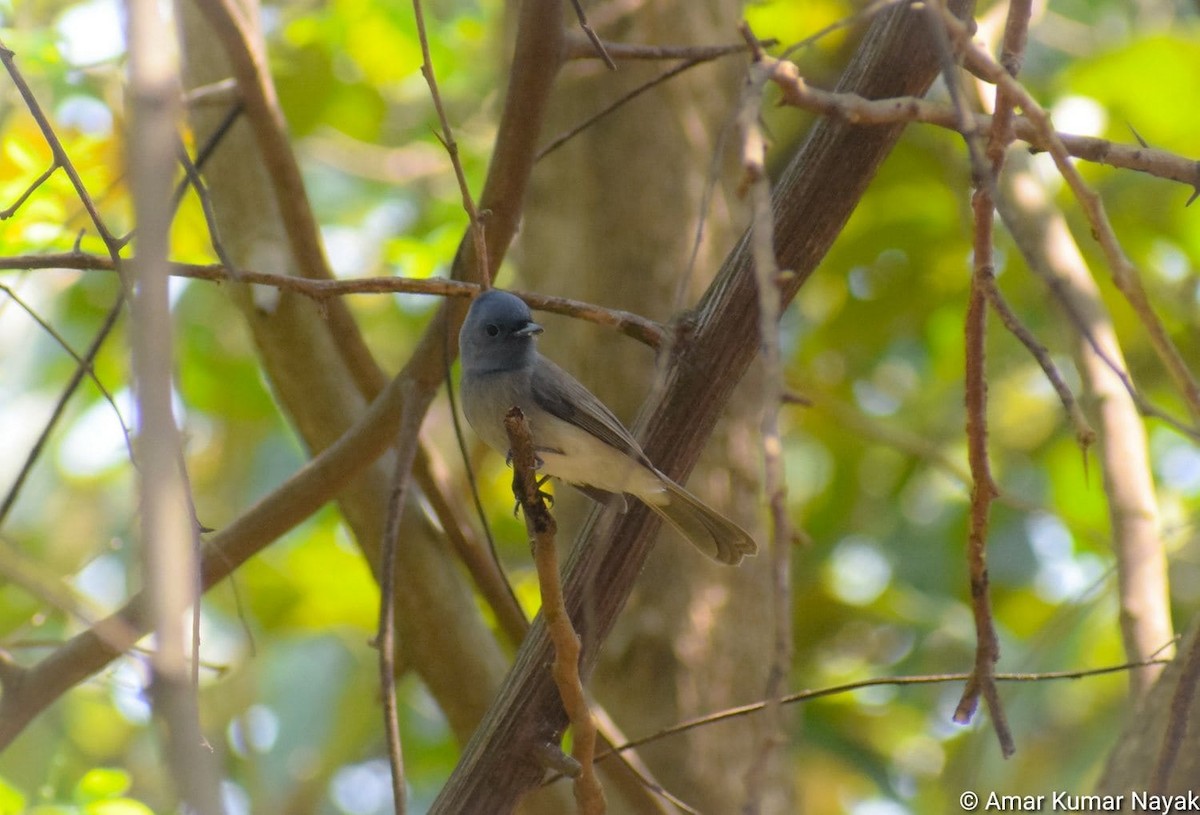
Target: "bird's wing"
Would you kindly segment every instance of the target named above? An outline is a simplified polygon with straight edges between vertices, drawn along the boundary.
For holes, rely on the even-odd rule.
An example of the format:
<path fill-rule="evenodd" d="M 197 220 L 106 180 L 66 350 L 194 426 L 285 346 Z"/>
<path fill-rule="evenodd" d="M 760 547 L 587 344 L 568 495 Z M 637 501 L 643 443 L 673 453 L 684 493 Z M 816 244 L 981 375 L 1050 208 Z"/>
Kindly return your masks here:
<path fill-rule="evenodd" d="M 573 377 L 548 359 L 542 356 L 532 370 L 531 385 L 533 396 L 538 406 L 560 419 L 583 429 L 607 444 L 625 453 L 647 467 L 653 468 L 637 441 L 605 405 Z"/>

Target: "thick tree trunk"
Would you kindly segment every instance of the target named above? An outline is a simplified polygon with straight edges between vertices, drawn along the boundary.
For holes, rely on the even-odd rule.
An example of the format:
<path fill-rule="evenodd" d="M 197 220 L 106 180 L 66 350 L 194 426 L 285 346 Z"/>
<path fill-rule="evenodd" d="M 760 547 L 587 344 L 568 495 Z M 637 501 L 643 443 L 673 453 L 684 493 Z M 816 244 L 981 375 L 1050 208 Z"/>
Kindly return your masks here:
<path fill-rule="evenodd" d="M 1181 642 L 1178 656 L 1170 663 L 1132 711 L 1125 728 L 1110 755 L 1095 792 L 1103 795 L 1122 796 L 1120 811 L 1166 811 L 1161 799 L 1147 806 L 1139 803 L 1132 794 L 1184 795 L 1195 794 L 1200 771 L 1200 709 L 1200 620 L 1193 620 L 1191 629 Z M 1175 804 L 1176 811 L 1186 811 L 1188 806 Z"/>

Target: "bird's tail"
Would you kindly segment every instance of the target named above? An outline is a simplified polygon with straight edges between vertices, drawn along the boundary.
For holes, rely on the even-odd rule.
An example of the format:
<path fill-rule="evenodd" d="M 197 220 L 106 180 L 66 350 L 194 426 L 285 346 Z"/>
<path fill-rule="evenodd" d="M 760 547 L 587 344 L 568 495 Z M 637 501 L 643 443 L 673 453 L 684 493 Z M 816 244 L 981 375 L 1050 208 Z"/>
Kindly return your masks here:
<path fill-rule="evenodd" d="M 744 556 L 757 554 L 758 548 L 752 537 L 737 524 L 721 515 L 670 479 L 662 475 L 661 480 L 666 490 L 667 501 L 643 502 L 674 527 L 694 545 L 711 558 L 729 565 L 739 565 Z"/>

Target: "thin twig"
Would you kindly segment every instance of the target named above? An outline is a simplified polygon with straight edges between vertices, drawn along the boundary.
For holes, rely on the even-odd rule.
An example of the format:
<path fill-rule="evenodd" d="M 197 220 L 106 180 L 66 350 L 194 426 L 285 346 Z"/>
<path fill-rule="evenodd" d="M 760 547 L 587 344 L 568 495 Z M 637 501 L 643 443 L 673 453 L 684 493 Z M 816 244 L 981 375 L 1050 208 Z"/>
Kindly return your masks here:
<path fill-rule="evenodd" d="M 464 516 L 460 483 L 452 480 L 435 446 L 423 442 L 414 465 L 414 473 L 423 493 L 456 555 L 466 568 L 479 592 L 495 616 L 499 627 L 513 647 L 519 645 L 528 630 L 529 622 L 498 557 L 486 517 L 480 519 L 484 530 L 484 543 L 480 542 Z M 474 481 L 470 468 L 466 468 L 469 480 Z M 480 500 L 476 489 L 474 499 Z"/>
<path fill-rule="evenodd" d="M 8 516 L 34 464 L 41 454 L 50 435 L 65 411 L 66 405 L 88 372 L 92 370 L 97 355 L 114 327 L 124 308 L 127 288 L 121 267 L 120 241 L 112 235 L 103 221 L 96 206 L 43 110 L 15 63 L 15 54 L 0 41 L 0 58 L 52 152 L 54 163 L 63 169 L 102 240 L 109 255 L 110 268 L 116 271 L 122 282 L 119 292 L 100 327 L 64 388 L 50 416 L 0 507 L 0 527 Z"/>
<path fill-rule="evenodd" d="M 1049 351 L 1020 320 L 999 291 L 994 274 L 989 274 L 981 280 L 988 302 L 1008 331 L 1022 343 L 1034 358 L 1055 391 L 1074 430 L 1076 440 L 1085 452 L 1096 440 L 1096 432 L 1090 425 L 1079 404 L 1050 355 Z"/>
<path fill-rule="evenodd" d="M 970 681 L 972 673 L 960 673 L 908 676 L 878 677 L 789 694 L 782 699 L 783 704 L 795 704 L 849 693 L 866 688 L 884 686 L 897 687 L 952 683 Z M 613 752 L 621 752 L 704 726 L 757 713 L 763 710 L 770 702 L 761 701 L 693 718 L 618 746 Z M 1036 682 L 1079 679 L 1139 669 L 1153 665 L 1161 666 L 1170 663 L 1169 659 L 1154 659 L 1145 661 L 1088 669 L 1032 673 L 997 673 L 994 678 L 998 682 Z M 598 762 L 612 758 L 612 752 L 603 752 L 596 757 Z"/>
<path fill-rule="evenodd" d="M 579 670 L 580 640 L 574 629 L 564 601 L 555 542 L 557 525 L 547 507 L 536 476 L 537 459 L 531 434 L 523 413 L 518 407 L 512 407 L 504 416 L 504 424 L 511 446 L 514 494 L 522 506 L 527 529 L 532 539 L 542 602 L 542 612 L 554 646 L 553 677 L 573 730 L 573 756 L 581 768 L 573 790 L 584 815 L 601 815 L 605 810 L 604 794 L 594 769 L 596 729 L 583 688 Z"/>
<path fill-rule="evenodd" d="M 130 432 L 112 394 L 97 376 L 93 367 L 71 347 L 65 338 L 7 285 L 0 283 L 0 291 L 6 292 L 7 296 L 29 315 L 65 351 L 82 367 L 101 395 L 111 407 L 121 429 L 131 463 L 134 459 L 133 445 Z"/>
<path fill-rule="evenodd" d="M 990 504 L 998 493 L 991 472 L 987 444 L 986 318 L 987 310 L 986 282 L 993 274 L 993 206 L 995 182 L 994 168 L 988 162 L 978 133 L 966 129 L 971 115 L 959 82 L 959 68 L 935 0 L 926 12 L 946 84 L 968 151 L 976 188 L 971 200 L 974 219 L 973 262 L 970 292 L 965 322 L 965 394 L 968 461 L 972 477 L 967 554 L 972 608 L 976 631 L 975 667 L 954 713 L 954 721 L 967 724 L 973 716 L 981 695 L 987 703 L 992 724 L 1005 757 L 1009 757 L 1016 749 L 994 678 L 1000 650 L 992 612 L 986 554 Z"/>
<path fill-rule="evenodd" d="M 922 123 L 956 131 L 986 132 L 992 128 L 992 116 L 978 112 L 971 114 L 965 127 L 961 124 L 957 112 L 951 107 L 917 97 L 907 96 L 873 100 L 851 93 L 835 93 L 811 86 L 799 75 L 799 70 L 793 63 L 782 61 L 772 69 L 772 79 L 782 90 L 781 102 L 786 105 L 838 118 L 851 123 L 863 125 L 883 125 L 903 122 Z M 1014 136 L 1027 143 L 1036 151 L 1049 151 L 1048 133 L 1055 138 L 1067 155 L 1117 168 L 1134 170 L 1192 187 L 1200 187 L 1200 165 L 1194 160 L 1159 149 L 1119 144 L 1107 140 L 1045 130 L 1027 115 L 1013 118 L 1012 123 Z"/>
<path fill-rule="evenodd" d="M 705 46 L 687 45 L 679 46 L 616 42 L 604 42 L 603 47 L 614 60 L 645 61 L 662 61 L 699 59 L 706 61 L 728 55 L 747 52 L 747 46 L 743 43 Z M 574 35 L 567 33 L 565 59 L 571 60 L 590 59 L 598 56 L 594 43 L 589 37 Z M 761 42 L 765 48 L 777 43 L 773 39 Z"/>
<path fill-rule="evenodd" d="M 93 368 L 95 360 L 103 344 L 107 339 L 124 309 L 125 299 L 120 294 L 105 316 L 104 320 L 63 389 L 51 412 L 50 416 L 32 447 L 0 506 L 0 527 L 7 518 L 34 465 L 41 455 L 54 429 L 64 414 L 68 403 L 79 385 Z"/>
<path fill-rule="evenodd" d="M 823 28 L 788 47 L 781 55 L 780 59 L 787 59 L 798 50 L 809 47 L 825 37 L 837 31 L 867 20 L 885 9 L 902 0 L 877 0 L 860 10 L 833 22 Z"/>
<path fill-rule="evenodd" d="M 424 414 L 412 407 L 418 400 L 404 399 L 405 407 L 399 429 L 396 459 L 387 509 L 387 517 L 381 549 L 379 578 L 381 595 L 377 637 L 375 643 L 379 653 L 379 678 L 383 703 L 384 722 L 390 766 L 395 815 L 403 815 L 407 810 L 406 785 L 403 752 L 398 717 L 398 705 L 395 684 L 396 669 L 395 662 L 396 569 L 398 544 L 402 517 L 412 479 L 413 464 L 419 449 L 419 427 Z"/>
<path fill-rule="evenodd" d="M 450 297 L 474 297 L 480 290 L 479 285 L 445 278 L 411 278 L 395 276 L 328 280 L 315 280 L 294 276 L 239 270 L 236 280 L 243 283 L 269 286 L 303 295 L 319 302 L 332 298 L 355 294 L 405 293 Z M 661 324 L 631 312 L 606 308 L 586 302 L 532 292 L 512 291 L 535 309 L 566 315 L 612 328 L 653 348 L 659 348 L 664 340 L 665 330 Z M 90 271 L 113 271 L 112 262 L 100 256 L 74 251 L 75 252 L 0 257 L 0 269 L 70 269 Z M 219 282 L 235 280 L 234 275 L 222 264 L 173 263 L 170 268 L 173 276 Z"/>
<path fill-rule="evenodd" d="M 93 225 L 115 262 L 119 257 L 120 241 L 108 230 L 83 182 L 57 136 L 53 128 L 25 79 L 15 65 L 15 53 L 9 49 L 0 40 L 0 60 L 5 66 L 13 82 L 34 119 L 52 153 L 54 164 L 61 167 L 67 175 L 78 197 L 88 213 Z"/>
<path fill-rule="evenodd" d="M 956 47 L 961 48 L 968 63 L 987 80 L 1003 88 L 1031 121 L 1045 144 L 1057 168 L 1080 205 L 1095 238 L 1100 245 L 1115 284 L 1135 312 L 1146 331 L 1152 347 L 1173 381 L 1194 419 L 1200 419 L 1200 386 L 1149 300 L 1137 268 L 1125 253 L 1108 217 L 1102 199 L 1087 185 L 1079 171 L 1070 160 L 1069 151 L 1055 132 L 1049 115 L 1019 82 L 1012 77 L 989 55 L 974 44 L 966 27 L 950 14 L 941 9 L 944 30 L 953 37 Z"/>
<path fill-rule="evenodd" d="M 784 387 L 779 330 L 781 295 L 776 281 L 779 273 L 774 248 L 774 222 L 771 210 L 771 191 L 765 168 L 766 142 L 759 120 L 764 89 L 769 79 L 769 68 L 762 63 L 763 49 L 746 23 L 739 28 L 753 54 L 738 116 L 742 140 L 743 189 L 749 194 L 751 214 L 750 239 L 758 297 L 759 332 L 764 374 L 761 430 L 764 465 L 764 484 L 772 520 L 771 551 L 771 603 L 774 631 L 771 659 L 764 691 L 769 728 L 756 761 L 751 762 L 746 778 L 747 801 L 742 810 L 748 813 L 758 812 L 761 805 L 760 793 L 773 758 L 787 739 L 787 725 L 781 700 L 786 689 L 792 660 L 791 561 L 791 529 L 787 511 L 782 444 L 778 422 Z"/>
<path fill-rule="evenodd" d="M 577 125 L 557 136 L 539 151 L 536 157 L 539 161 L 565 144 L 577 135 L 639 96 L 655 87 L 696 66 L 714 60 L 716 56 L 689 58 L 627 92 Z"/>
<path fill-rule="evenodd" d="M 69 583 L 48 571 L 46 564 L 29 555 L 0 536 L 0 576 L 8 583 L 18 587 L 47 607 L 58 610 L 88 626 L 94 625 L 101 615 L 88 599 L 74 590 Z M 12 643 L 5 643 L 8 648 L 17 647 Z"/>
<path fill-rule="evenodd" d="M 50 166 L 29 185 L 26 189 L 15 201 L 11 206 L 0 211 L 0 221 L 5 220 L 13 216 L 30 196 L 43 184 L 47 181 L 60 166 L 57 160 L 52 160 Z"/>
<path fill-rule="evenodd" d="M 528 622 L 517 600 L 511 583 L 504 574 L 503 569 L 479 491 L 474 469 L 470 465 L 470 458 L 457 404 L 456 390 L 450 371 L 452 357 L 449 326 L 447 325 L 443 334 L 445 368 L 444 375 L 451 418 L 457 444 L 462 460 L 465 464 L 464 468 L 477 517 L 484 534 L 491 563 L 503 582 L 508 596 L 516 608 L 520 623 L 516 628 L 505 626 L 511 637 L 515 633 L 514 644 L 518 644 L 528 630 Z M 501 620 L 509 619 L 511 615 L 497 613 Z M 515 625 L 518 618 L 512 618 Z"/>
<path fill-rule="evenodd" d="M 486 241 L 483 224 L 473 199 L 459 155 L 458 149 L 439 91 L 427 37 L 421 0 L 413 0 L 413 7 L 423 59 L 421 71 L 428 85 L 441 128 L 440 140 L 449 155 L 459 188 L 463 207 L 469 218 L 469 228 L 475 248 L 480 277 L 486 290 L 491 284 Z"/>
<path fill-rule="evenodd" d="M 185 173 L 185 183 L 193 188 L 200 202 L 211 244 L 215 254 L 234 280 L 239 280 L 236 266 L 226 250 L 220 236 L 218 222 L 208 190 L 199 173 L 199 165 L 191 160 L 184 144 L 180 141 L 177 147 L 177 158 Z"/>
<path fill-rule="evenodd" d="M 984 358 L 986 299 L 978 279 L 982 272 L 977 269 L 973 279 L 966 321 L 966 367 L 965 374 L 968 456 L 973 481 L 971 491 L 968 544 L 967 550 L 973 614 L 976 628 L 976 647 L 975 666 L 954 714 L 954 721 L 967 724 L 973 716 L 980 694 L 990 703 L 993 724 L 1005 755 L 1011 755 L 1014 746 L 1000 706 L 995 692 L 994 673 L 999 654 L 999 646 L 991 614 L 986 556 L 986 547 L 989 505 L 996 492 L 991 476 L 987 453 L 986 394 L 987 385 Z"/>
<path fill-rule="evenodd" d="M 605 45 L 593 29 L 588 21 L 580 0 L 571 0 L 579 23 L 587 38 L 595 50 L 596 54 L 605 64 L 609 70 L 616 71 L 616 65 L 606 49 Z"/>

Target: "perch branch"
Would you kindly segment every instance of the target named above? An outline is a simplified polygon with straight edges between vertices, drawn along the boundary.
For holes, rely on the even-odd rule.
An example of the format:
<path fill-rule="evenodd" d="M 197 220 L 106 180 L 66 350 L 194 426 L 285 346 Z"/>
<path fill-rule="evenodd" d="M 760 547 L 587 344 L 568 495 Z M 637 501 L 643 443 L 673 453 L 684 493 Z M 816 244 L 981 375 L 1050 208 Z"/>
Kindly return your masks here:
<path fill-rule="evenodd" d="M 554 647 L 553 677 L 573 730 L 573 757 L 579 764 L 580 772 L 575 785 L 575 796 L 584 815 L 601 815 L 605 810 L 604 794 L 594 769 L 596 729 L 583 688 L 579 670 L 580 640 L 574 629 L 564 601 L 555 542 L 557 525 L 547 507 L 536 476 L 537 458 L 529 428 L 521 409 L 514 407 L 505 414 L 504 423 L 511 447 L 514 493 L 521 505 L 527 529 L 532 539 L 542 603 L 542 613 Z"/>
<path fill-rule="evenodd" d="M 741 240 L 691 317 L 687 341 L 679 343 L 667 369 L 664 386 L 642 410 L 645 420 L 636 430 L 647 454 L 663 472 L 677 480 L 687 476 L 720 412 L 759 349 L 757 293 L 747 239 Z M 774 186 L 775 250 L 779 265 L 795 272 L 780 283 L 783 306 L 790 302 L 842 228 L 880 163 L 898 138 L 903 127 L 857 128 L 822 118 Z M 544 625 L 536 621 L 490 711 L 430 811 L 439 815 L 472 811 L 508 811 L 542 779 L 542 767 L 525 759 L 534 745 L 562 724 L 562 713 L 556 691 L 544 669 L 552 648 Z M 586 675 L 631 591 L 659 526 L 643 508 L 636 506 L 610 523 L 599 523 L 600 513 L 593 512 L 572 549 L 564 577 L 565 598 L 583 640 L 582 672 Z M 892 96 L 923 93 L 937 73 L 925 26 L 905 9 L 895 7 L 876 16 L 845 72 L 840 90 L 874 96 Z"/>

